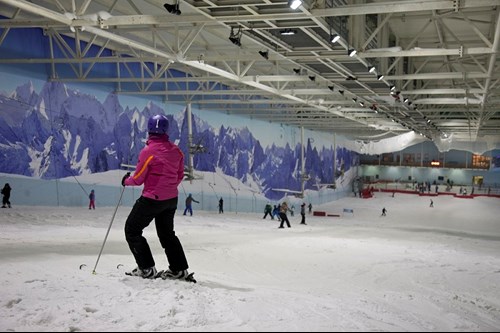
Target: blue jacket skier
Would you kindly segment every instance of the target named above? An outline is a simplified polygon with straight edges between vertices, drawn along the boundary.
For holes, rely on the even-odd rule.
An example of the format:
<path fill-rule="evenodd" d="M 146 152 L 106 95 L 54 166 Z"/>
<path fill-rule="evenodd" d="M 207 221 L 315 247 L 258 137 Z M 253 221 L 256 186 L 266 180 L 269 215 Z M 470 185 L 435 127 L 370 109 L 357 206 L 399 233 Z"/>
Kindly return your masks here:
<path fill-rule="evenodd" d="M 185 209 L 183 215 L 186 215 L 189 210 L 191 216 L 193 215 L 192 204 L 192 202 L 199 203 L 199 201 L 197 201 L 193 198 L 191 192 L 186 199 L 185 202 Z"/>

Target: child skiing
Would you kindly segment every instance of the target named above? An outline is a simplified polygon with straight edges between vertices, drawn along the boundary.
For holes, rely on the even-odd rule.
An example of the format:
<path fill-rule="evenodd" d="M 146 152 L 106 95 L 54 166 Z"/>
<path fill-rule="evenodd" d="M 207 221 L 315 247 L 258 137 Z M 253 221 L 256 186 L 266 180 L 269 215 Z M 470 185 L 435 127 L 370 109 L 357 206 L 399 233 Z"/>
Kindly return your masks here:
<path fill-rule="evenodd" d="M 9 184 L 7 182 L 1 191 L 2 196 L 3 195 L 2 207 L 0 208 L 11 208 L 10 198 L 11 192 L 11 188 Z"/>
<path fill-rule="evenodd" d="M 95 191 L 93 190 L 91 190 L 91 193 L 89 195 L 89 210 L 94 209 L 95 211 Z"/>

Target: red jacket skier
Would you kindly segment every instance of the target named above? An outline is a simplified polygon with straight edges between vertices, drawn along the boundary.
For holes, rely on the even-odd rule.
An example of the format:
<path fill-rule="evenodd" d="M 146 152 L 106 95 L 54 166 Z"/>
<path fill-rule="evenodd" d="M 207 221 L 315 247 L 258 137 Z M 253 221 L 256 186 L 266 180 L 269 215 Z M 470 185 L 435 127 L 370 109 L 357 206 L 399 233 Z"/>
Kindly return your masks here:
<path fill-rule="evenodd" d="M 174 230 L 174 218 L 178 202 L 178 187 L 184 176 L 184 157 L 180 149 L 174 144 L 170 142 L 167 133 L 169 123 L 164 115 L 157 115 L 150 118 L 148 122 L 148 129 L 149 137 L 145 147 L 140 153 L 136 171 L 132 177 L 129 172 L 122 180 L 122 186 L 135 186 L 144 184 L 144 188 L 141 196 L 136 202 L 129 215 L 125 225 L 125 234 L 129 247 L 135 258 L 138 267 L 126 274 L 146 278 L 153 278 L 159 275 L 164 279 L 169 278 L 184 279 L 189 278 L 188 265 L 182 246 Z M 158 274 L 155 267 L 155 262 L 147 241 L 143 236 L 143 230 L 154 220 L 160 242 L 165 251 L 170 268 Z"/>

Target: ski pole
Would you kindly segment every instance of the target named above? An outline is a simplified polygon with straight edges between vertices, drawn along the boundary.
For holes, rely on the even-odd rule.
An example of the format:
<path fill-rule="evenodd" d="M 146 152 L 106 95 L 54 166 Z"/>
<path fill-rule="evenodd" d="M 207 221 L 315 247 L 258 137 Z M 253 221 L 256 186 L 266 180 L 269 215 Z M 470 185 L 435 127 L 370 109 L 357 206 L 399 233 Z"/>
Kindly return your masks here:
<path fill-rule="evenodd" d="M 92 274 L 96 275 L 96 269 L 101 256 L 106 242 L 108 236 L 112 225 L 119 206 L 122 199 L 123 193 L 124 195 L 125 186 L 123 186 L 120 196 L 109 225 L 107 232 L 105 237 L 99 254 L 94 268 Z"/>

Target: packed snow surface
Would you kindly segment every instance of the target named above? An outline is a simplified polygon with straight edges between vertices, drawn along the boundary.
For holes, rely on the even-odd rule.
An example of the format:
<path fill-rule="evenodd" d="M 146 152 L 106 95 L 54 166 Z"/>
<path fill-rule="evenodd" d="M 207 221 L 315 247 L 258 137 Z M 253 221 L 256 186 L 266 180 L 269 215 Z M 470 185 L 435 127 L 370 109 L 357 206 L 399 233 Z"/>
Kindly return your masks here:
<path fill-rule="evenodd" d="M 347 198 L 315 208 L 341 217 L 315 217 L 307 214 L 307 225 L 299 225 L 300 215 L 291 216 L 292 228 L 278 229 L 278 221 L 262 220 L 263 214 L 217 214 L 194 210 L 194 217 L 177 215 L 176 229 L 198 283 L 164 280 L 148 280 L 124 275 L 136 266 L 124 237 L 123 226 L 131 207 L 119 207 L 95 274 L 92 273 L 115 207 L 98 207 L 90 212 L 87 208 L 15 206 L 0 210 L 0 264 L 1 276 L 0 331 L 496 331 L 500 326 L 500 199 L 486 198 L 465 199 L 443 196 L 433 198 L 434 208 L 429 207 L 429 198 L 403 194 L 377 193 L 373 199 Z M 167 268 L 168 264 L 156 236 L 153 223 L 145 232 L 153 251 L 158 269 Z M 380 217 L 383 206 L 388 210 L 387 217 Z M 353 210 L 355 214 L 343 213 L 344 208 Z"/>

